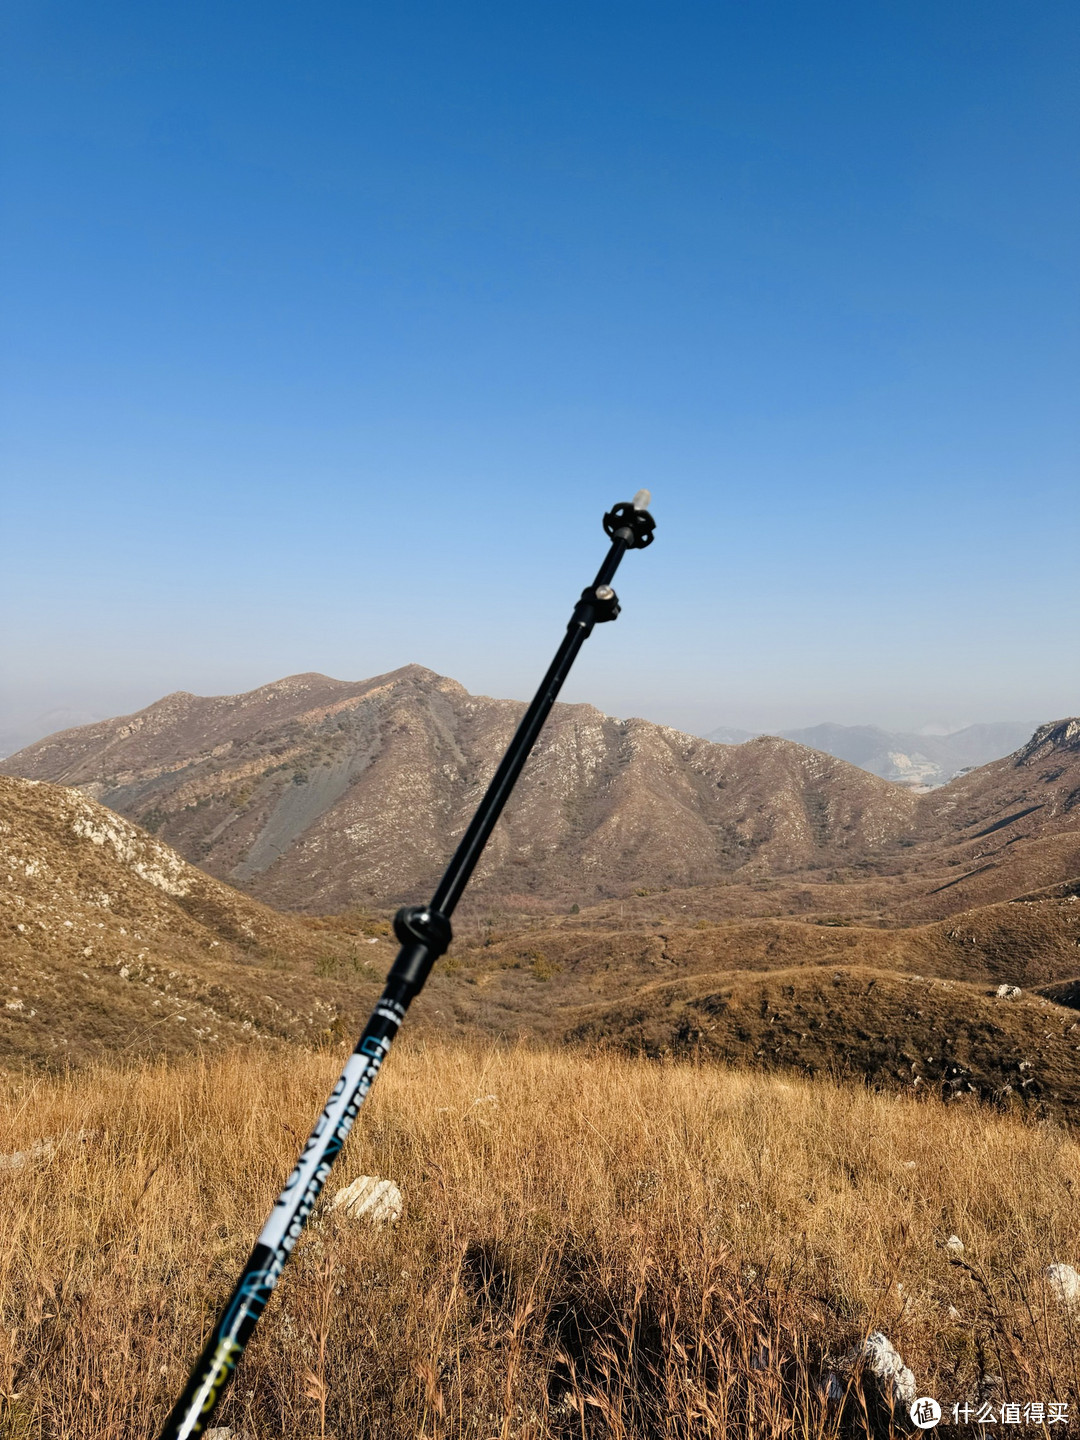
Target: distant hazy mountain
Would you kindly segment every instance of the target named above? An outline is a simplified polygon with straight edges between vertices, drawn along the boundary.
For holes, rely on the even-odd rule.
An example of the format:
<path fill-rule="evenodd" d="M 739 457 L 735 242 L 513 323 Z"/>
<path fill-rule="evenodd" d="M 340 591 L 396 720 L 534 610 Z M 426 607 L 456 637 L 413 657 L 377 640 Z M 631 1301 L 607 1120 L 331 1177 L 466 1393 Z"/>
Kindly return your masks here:
<path fill-rule="evenodd" d="M 734 727 L 721 726 L 708 734 L 704 738 L 712 743 L 737 745 L 754 738 L 762 732 L 754 731 L 748 731 Z"/>
<path fill-rule="evenodd" d="M 0 758 L 12 754 L 55 732 L 91 724 L 103 718 L 100 714 L 76 708 L 60 707 L 26 719 L 0 720 Z"/>
<path fill-rule="evenodd" d="M 848 726 L 832 723 L 779 732 L 782 737 L 837 757 L 888 780 L 919 787 L 942 785 L 963 771 L 987 764 L 1014 752 L 1026 743 L 1035 728 L 1035 721 L 974 724 L 948 735 L 890 732 L 874 726 Z M 715 743 L 738 744 L 751 737 L 748 732 L 722 727 L 705 737 Z"/>

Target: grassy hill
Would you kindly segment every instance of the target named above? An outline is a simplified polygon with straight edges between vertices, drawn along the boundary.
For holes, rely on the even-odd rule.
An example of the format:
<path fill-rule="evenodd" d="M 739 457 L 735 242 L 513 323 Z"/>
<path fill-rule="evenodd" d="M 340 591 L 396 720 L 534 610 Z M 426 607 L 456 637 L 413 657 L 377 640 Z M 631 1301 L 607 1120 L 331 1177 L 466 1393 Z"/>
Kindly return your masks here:
<path fill-rule="evenodd" d="M 283 916 L 219 883 L 122 818 L 71 789 L 0 776 L 0 1063 L 63 1066 L 104 1055 L 171 1054 L 253 1040 L 320 1044 L 343 1027 L 358 1028 L 360 1013 L 377 992 L 391 948 L 385 923 L 365 923 L 361 916 L 329 924 Z"/>
<path fill-rule="evenodd" d="M 392 1177 L 402 1188 L 406 1212 L 396 1229 L 339 1225 L 324 1214 L 301 1241 L 216 1422 L 254 1439 L 507 1440 L 771 1440 L 866 1435 L 867 1415 L 844 1357 L 882 1329 L 914 1372 L 918 1390 L 942 1401 L 1054 1399 L 1076 1405 L 1076 1323 L 1046 1283 L 1049 1264 L 1076 1263 L 1080 1147 L 1054 1127 L 834 1085 L 680 1064 L 503 1047 L 412 1044 L 394 1051 L 331 1180 L 331 1189 L 362 1173 Z M 7 1175 L 0 1193 L 0 1274 L 3 1278 L 0 1421 L 4 1434 L 76 1440 L 150 1440 L 180 1387 L 213 1308 L 222 1301 L 336 1071 L 340 1056 L 233 1051 L 219 1059 L 93 1069 L 63 1079 L 7 1079 L 0 1094 L 0 1145 L 25 1150 L 33 1138 L 53 1137 L 52 1156 Z M 831 1375 L 845 1400 L 826 1400 Z"/>

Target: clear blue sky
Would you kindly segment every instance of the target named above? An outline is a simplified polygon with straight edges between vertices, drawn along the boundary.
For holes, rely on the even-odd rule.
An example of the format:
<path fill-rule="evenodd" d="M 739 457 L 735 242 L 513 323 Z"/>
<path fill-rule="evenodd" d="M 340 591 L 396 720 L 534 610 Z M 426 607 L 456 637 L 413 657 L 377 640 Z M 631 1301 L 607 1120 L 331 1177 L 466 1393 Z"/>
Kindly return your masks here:
<path fill-rule="evenodd" d="M 1053 0 L 814 3 L 555 0 L 531 7 L 501 3 L 57 3 L 10 0 L 4 38 L 4 688 L 0 718 L 65 704 L 115 714 L 177 688 L 233 692 L 303 669 L 356 679 L 416 660 L 491 695 L 529 695 L 603 549 L 600 513 L 644 484 L 655 492 L 658 543 L 622 567 L 623 618 L 590 641 L 567 694 L 688 728 L 1046 717 L 1080 712 L 1076 619 L 1080 8 Z"/>

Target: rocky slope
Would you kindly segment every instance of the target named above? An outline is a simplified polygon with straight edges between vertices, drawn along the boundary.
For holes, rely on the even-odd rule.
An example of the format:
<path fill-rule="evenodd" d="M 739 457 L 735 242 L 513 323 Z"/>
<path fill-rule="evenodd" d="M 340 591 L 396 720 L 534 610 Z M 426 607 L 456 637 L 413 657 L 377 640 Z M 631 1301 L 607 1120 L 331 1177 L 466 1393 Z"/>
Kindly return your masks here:
<path fill-rule="evenodd" d="M 0 1061 L 67 1064 L 106 1054 L 167 1053 L 254 1039 L 317 1044 L 346 1025 L 350 1032 L 383 975 L 391 948 L 382 925 L 328 927 L 279 915 L 211 878 L 116 814 L 72 789 L 0 776 Z"/>
<path fill-rule="evenodd" d="M 1021 836 L 1045 835 L 1076 831 L 1080 810 L 1080 719 L 1064 719 L 1041 726 L 1023 746 L 1015 752 L 956 779 L 947 787 L 923 798 L 915 838 L 948 839 L 961 832 L 969 839 L 985 840 L 984 853 Z"/>
<path fill-rule="evenodd" d="M 949 785 L 920 797 L 912 828 L 886 866 L 891 873 L 919 886 L 919 896 L 895 907 L 895 919 L 932 918 L 995 902 L 1069 880 L 1080 872 L 1080 720 L 1068 719 L 1041 726 L 1024 747 L 1013 754 L 953 780 Z"/>
<path fill-rule="evenodd" d="M 393 903 L 430 893 L 523 712 L 518 703 L 472 696 L 455 682 L 413 665 L 385 675 L 351 685 L 316 675 L 295 676 L 246 694 L 208 699 L 175 693 L 138 714 L 54 735 L 3 762 L 6 772 L 75 786 L 153 831 L 193 862 L 277 906 L 325 913 L 359 902 Z M 619 721 L 585 705 L 559 705 L 551 719 L 474 879 L 474 891 L 542 905 L 630 892 L 644 885 L 695 885 L 738 871 L 747 876 L 841 863 L 886 846 L 914 823 L 914 797 L 850 765 L 780 739 L 764 737 L 741 747 L 721 746 L 640 720 Z"/>

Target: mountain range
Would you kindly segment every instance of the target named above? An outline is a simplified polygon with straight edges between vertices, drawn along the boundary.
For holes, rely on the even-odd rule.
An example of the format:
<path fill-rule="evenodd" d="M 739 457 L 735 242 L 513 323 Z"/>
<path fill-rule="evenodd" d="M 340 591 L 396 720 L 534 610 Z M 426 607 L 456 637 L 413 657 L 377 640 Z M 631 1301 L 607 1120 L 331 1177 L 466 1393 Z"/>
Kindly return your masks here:
<path fill-rule="evenodd" d="M 135 714 L 55 734 L 1 762 L 6 773 L 73 786 L 157 834 L 190 861 L 278 907 L 324 912 L 359 903 L 393 903 L 431 891 L 524 710 L 519 703 L 470 695 L 459 683 L 412 665 L 352 684 L 313 674 L 296 675 L 242 695 L 208 698 L 176 693 Z M 558 705 L 475 875 L 473 890 L 539 906 L 563 906 L 649 886 L 702 884 L 739 871 L 746 876 L 843 863 L 906 833 L 914 822 L 916 798 L 864 771 L 786 740 L 765 737 L 740 747 L 721 746 L 642 720 L 616 720 L 587 705 Z"/>
<path fill-rule="evenodd" d="M 1021 1105 L 1068 1120 L 1080 1097 L 1080 719 L 1041 725 L 1016 751 L 922 794 L 781 736 L 720 745 L 640 720 L 616 720 L 587 705 L 558 705 L 455 923 L 456 939 L 425 992 L 411 1026 L 622 1046 L 654 1055 L 696 1053 L 735 1063 L 860 1076 L 880 1086 Z M 66 1066 L 106 1053 L 176 1053 L 237 1043 L 324 1045 L 354 1034 L 394 953 L 387 908 L 428 895 L 524 707 L 483 697 L 416 665 L 356 683 L 300 674 L 237 696 L 170 695 L 139 713 L 54 734 L 5 761 L 0 779 L 0 941 L 6 995 L 0 1015 L 0 1061 Z"/>
<path fill-rule="evenodd" d="M 557 705 L 476 874 L 471 900 L 539 913 L 676 888 L 711 893 L 710 905 L 727 915 L 760 913 L 763 887 L 776 913 L 840 913 L 860 923 L 896 924 L 934 918 L 1069 879 L 1080 871 L 1074 809 L 1080 792 L 1080 725 L 1072 720 L 1041 727 L 1021 749 L 923 795 L 788 739 L 764 736 L 738 745 L 716 744 L 638 719 L 616 720 L 587 705 Z M 240 695 L 207 698 L 179 692 L 135 714 L 56 733 L 2 762 L 8 774 L 75 787 L 153 833 L 203 870 L 280 909 L 327 913 L 358 905 L 391 905 L 430 893 L 524 710 L 519 703 L 471 695 L 455 681 L 414 665 L 352 684 L 315 674 L 296 675 Z"/>
<path fill-rule="evenodd" d="M 875 726 L 848 726 L 832 723 L 778 732 L 781 737 L 845 760 L 880 777 L 919 789 L 943 785 L 959 774 L 1002 757 L 1018 749 L 1036 728 L 1034 721 L 973 724 L 945 735 L 884 730 Z M 756 737 L 755 733 L 721 726 L 705 737 L 717 743 L 740 744 Z"/>

